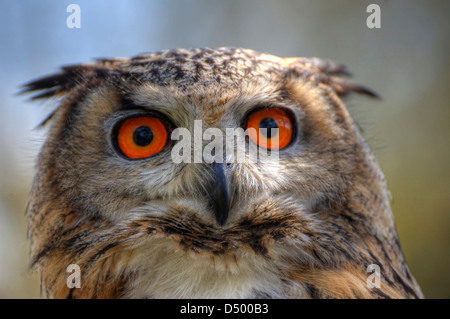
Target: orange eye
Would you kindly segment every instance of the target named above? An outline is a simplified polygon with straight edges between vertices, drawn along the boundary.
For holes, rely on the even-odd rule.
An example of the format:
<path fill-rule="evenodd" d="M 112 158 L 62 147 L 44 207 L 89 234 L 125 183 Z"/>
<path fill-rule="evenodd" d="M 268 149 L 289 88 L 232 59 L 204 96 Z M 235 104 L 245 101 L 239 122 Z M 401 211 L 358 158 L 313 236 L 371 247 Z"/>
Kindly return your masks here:
<path fill-rule="evenodd" d="M 293 125 L 291 119 L 285 111 L 279 108 L 267 108 L 255 112 L 250 115 L 247 121 L 247 128 L 249 136 L 257 145 L 271 149 L 281 149 L 289 145 L 293 134 Z M 279 129 L 277 130 L 271 130 L 273 129 Z"/>
<path fill-rule="evenodd" d="M 158 118 L 141 116 L 143 117 L 135 117 L 125 120 L 120 126 L 117 135 L 117 145 L 124 155 L 130 158 L 135 159 L 145 158 L 153 155 L 161 151 L 166 144 L 168 134 L 165 126 Z"/>

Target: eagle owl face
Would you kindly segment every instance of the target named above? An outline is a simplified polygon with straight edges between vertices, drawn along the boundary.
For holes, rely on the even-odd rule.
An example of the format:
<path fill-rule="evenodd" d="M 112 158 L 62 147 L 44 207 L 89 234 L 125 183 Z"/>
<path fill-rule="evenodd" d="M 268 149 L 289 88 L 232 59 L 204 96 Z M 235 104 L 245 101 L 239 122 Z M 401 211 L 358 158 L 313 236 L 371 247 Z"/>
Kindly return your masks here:
<path fill-rule="evenodd" d="M 375 96 L 372 91 L 338 75 L 348 73 L 342 65 L 314 58 L 282 58 L 245 49 L 221 48 L 217 49 L 181 49 L 141 55 L 131 58 L 102 59 L 93 63 L 64 67 L 62 72 L 28 83 L 25 91 L 41 91 L 35 98 L 60 97 L 59 105 L 44 123 L 48 128 L 48 136 L 39 155 L 28 212 L 32 263 L 39 271 L 45 290 L 50 297 L 101 298 L 135 297 L 140 298 L 253 298 L 385 298 L 422 297 L 421 292 L 404 261 L 395 232 L 383 175 L 343 104 L 342 97 L 353 91 Z M 81 288 L 69 288 L 67 266 L 77 264 L 81 271 Z M 375 264 L 381 268 L 379 288 L 369 288 L 367 267 Z M 245 133 L 241 137 L 230 135 L 232 131 Z"/>

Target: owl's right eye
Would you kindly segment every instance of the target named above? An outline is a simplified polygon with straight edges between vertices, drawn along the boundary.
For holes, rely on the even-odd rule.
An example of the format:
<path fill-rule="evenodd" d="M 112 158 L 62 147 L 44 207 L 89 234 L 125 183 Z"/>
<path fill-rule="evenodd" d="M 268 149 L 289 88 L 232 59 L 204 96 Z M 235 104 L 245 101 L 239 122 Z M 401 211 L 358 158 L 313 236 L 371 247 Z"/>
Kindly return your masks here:
<path fill-rule="evenodd" d="M 167 143 L 168 135 L 166 127 L 161 120 L 155 117 L 141 116 L 137 117 L 134 117 L 127 119 L 120 124 L 117 133 L 117 145 L 121 152 L 127 157 L 133 159 L 140 159 L 149 157 L 158 153 L 162 150 Z"/>

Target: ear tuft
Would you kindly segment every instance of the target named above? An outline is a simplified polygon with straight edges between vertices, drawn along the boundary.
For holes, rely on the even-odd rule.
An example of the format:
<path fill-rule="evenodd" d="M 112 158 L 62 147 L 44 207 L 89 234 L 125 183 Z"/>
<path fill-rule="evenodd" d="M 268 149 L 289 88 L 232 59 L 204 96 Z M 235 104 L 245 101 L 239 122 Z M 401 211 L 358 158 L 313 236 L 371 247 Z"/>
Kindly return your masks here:
<path fill-rule="evenodd" d="M 287 68 L 287 75 L 297 77 L 303 77 L 313 81 L 326 84 L 334 90 L 338 95 L 342 97 L 352 92 L 354 92 L 367 95 L 374 98 L 380 98 L 380 96 L 373 90 L 365 86 L 356 83 L 341 76 L 351 76 L 351 73 L 344 64 L 338 63 L 331 60 L 312 57 L 314 58 L 285 58 L 285 65 Z"/>
<path fill-rule="evenodd" d="M 363 85 L 354 82 L 348 79 L 341 78 L 337 77 L 331 77 L 329 81 L 331 86 L 336 92 L 340 96 L 345 96 L 349 93 L 354 92 L 367 95 L 368 96 L 379 99 L 380 97 L 378 93 L 371 89 Z"/>
<path fill-rule="evenodd" d="M 102 79 L 108 76 L 115 76 L 119 73 L 115 71 L 117 64 L 121 60 L 115 59 L 97 59 L 96 63 L 92 63 L 69 65 L 62 67 L 60 72 L 48 75 L 31 81 L 21 86 L 21 90 L 16 94 L 20 95 L 23 94 L 36 93 L 29 99 L 34 100 L 46 99 L 56 97 L 63 97 L 68 96 L 69 92 L 73 92 L 78 87 L 92 87 L 91 84 L 99 83 L 99 79 Z M 52 118 L 58 108 L 52 112 L 47 117 L 39 126 L 45 126 Z"/>
<path fill-rule="evenodd" d="M 71 66 L 63 67 L 61 72 L 55 74 L 51 74 L 31 81 L 21 86 L 22 90 L 18 93 L 21 94 L 40 92 L 30 98 L 33 100 L 53 97 L 55 96 L 62 95 L 75 85 L 77 78 L 81 77 L 84 72 L 81 66 Z"/>
<path fill-rule="evenodd" d="M 22 85 L 21 90 L 18 94 L 22 94 L 38 92 L 39 93 L 31 97 L 32 100 L 40 99 L 63 96 L 79 84 L 98 78 L 103 78 L 107 76 L 116 74 L 115 70 L 124 59 L 120 58 L 106 59 L 108 58 L 98 58 L 95 63 L 86 63 L 66 66 L 62 67 L 60 72 L 42 77 L 31 81 Z"/>

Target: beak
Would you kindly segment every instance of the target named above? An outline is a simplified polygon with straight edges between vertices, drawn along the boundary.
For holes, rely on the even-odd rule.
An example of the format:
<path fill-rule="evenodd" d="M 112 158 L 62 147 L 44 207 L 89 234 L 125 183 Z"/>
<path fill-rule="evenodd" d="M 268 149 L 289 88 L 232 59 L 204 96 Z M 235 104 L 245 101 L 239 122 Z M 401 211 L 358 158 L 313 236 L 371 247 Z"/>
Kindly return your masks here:
<path fill-rule="evenodd" d="M 229 214 L 230 202 L 230 186 L 225 174 L 224 167 L 225 163 L 219 163 L 213 162 L 211 169 L 211 177 L 210 182 L 207 188 L 208 194 L 206 195 L 208 199 L 210 208 L 213 210 L 216 220 L 221 227 L 226 223 Z"/>

